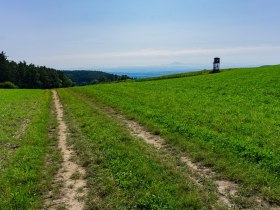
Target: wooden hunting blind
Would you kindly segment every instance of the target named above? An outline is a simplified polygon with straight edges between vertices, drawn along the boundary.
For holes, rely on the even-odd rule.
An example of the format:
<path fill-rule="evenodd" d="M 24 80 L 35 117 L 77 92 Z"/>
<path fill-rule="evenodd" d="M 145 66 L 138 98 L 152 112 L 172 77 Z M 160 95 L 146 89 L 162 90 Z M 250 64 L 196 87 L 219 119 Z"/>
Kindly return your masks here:
<path fill-rule="evenodd" d="M 213 73 L 216 73 L 220 71 L 220 58 L 216 57 L 214 58 L 213 67 Z"/>

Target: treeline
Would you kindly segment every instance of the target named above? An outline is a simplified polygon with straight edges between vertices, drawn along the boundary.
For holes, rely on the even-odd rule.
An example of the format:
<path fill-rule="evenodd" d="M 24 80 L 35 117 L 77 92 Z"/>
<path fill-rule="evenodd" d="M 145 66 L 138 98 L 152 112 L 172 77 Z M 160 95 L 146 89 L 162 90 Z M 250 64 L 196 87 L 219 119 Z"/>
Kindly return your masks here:
<path fill-rule="evenodd" d="M 0 87 L 9 88 L 7 87 L 13 88 L 13 83 L 15 87 L 21 88 L 44 89 L 66 87 L 72 86 L 72 82 L 62 71 L 58 71 L 54 69 L 43 66 L 36 66 L 33 64 L 26 64 L 25 61 L 17 63 L 13 61 L 9 61 L 6 56 L 4 52 L 0 52 Z"/>
<path fill-rule="evenodd" d="M 79 70 L 74 70 L 76 71 L 63 71 L 74 83 L 74 85 L 78 85 L 78 86 L 82 85 L 86 85 L 99 83 L 116 81 L 120 81 L 130 79 L 132 79 L 126 75 L 119 76 L 119 75 L 112 74 L 100 71 Z"/>

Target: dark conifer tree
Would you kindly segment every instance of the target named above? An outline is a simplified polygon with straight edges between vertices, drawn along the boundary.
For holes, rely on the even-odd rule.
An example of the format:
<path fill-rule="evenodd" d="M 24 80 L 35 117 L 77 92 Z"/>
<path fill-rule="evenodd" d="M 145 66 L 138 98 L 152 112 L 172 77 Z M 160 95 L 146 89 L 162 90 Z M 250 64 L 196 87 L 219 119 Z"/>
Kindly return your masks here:
<path fill-rule="evenodd" d="M 7 57 L 3 51 L 0 55 L 0 83 L 7 82 L 11 82 L 20 88 L 41 88 L 43 89 L 48 88 L 52 88 L 67 87 L 72 86 L 72 81 L 62 72 L 43 66 L 36 66 L 32 64 L 27 65 L 25 61 L 21 62 L 17 64 L 16 62 L 7 60 Z"/>

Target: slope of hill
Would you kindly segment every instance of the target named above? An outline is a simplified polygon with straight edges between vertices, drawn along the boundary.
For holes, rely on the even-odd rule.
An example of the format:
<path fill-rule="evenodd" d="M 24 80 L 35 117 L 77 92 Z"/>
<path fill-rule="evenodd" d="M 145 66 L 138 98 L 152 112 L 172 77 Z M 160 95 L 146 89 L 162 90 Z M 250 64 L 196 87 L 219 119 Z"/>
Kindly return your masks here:
<path fill-rule="evenodd" d="M 180 73 L 172 73 L 161 76 L 150 77 L 137 79 L 137 81 L 141 82 L 144 81 L 160 80 L 165 79 L 171 79 L 184 77 L 188 77 L 201 75 L 208 74 L 212 71 L 210 70 L 202 70 L 200 71 L 196 71 Z"/>
<path fill-rule="evenodd" d="M 263 67 L 237 69 L 230 71 L 224 71 L 218 74 L 205 74 L 193 77 L 178 78 L 166 80 L 149 81 L 80 87 L 68 90 L 82 97 L 90 103 L 97 101 L 111 107 L 125 115 L 128 119 L 133 119 L 143 125 L 149 130 L 164 137 L 167 142 L 168 147 L 175 148 L 188 156 L 194 161 L 205 166 L 209 166 L 216 172 L 218 177 L 228 180 L 238 184 L 238 196 L 232 200 L 241 208 L 245 208 L 256 202 L 253 198 L 260 197 L 272 203 L 280 204 L 280 151 L 279 147 L 280 119 L 280 94 L 280 65 Z"/>
<path fill-rule="evenodd" d="M 4 123 L 0 124 L 0 209 L 46 209 L 51 208 L 66 209 L 74 205 L 70 200 L 87 209 L 247 209 L 280 209 L 280 91 L 280 65 L 255 68 L 236 69 L 215 74 L 188 75 L 184 77 L 137 82 L 128 82 L 101 84 L 80 87 L 62 88 L 53 91 L 53 104 L 49 90 L 0 90 L 0 117 Z"/>
<path fill-rule="evenodd" d="M 166 79 L 172 79 L 186 77 L 190 77 L 194 76 L 203 75 L 207 74 L 212 73 L 212 70 L 208 70 L 204 69 L 205 70 L 195 71 L 191 71 L 179 73 L 171 73 L 160 76 L 151 77 L 141 78 L 137 79 L 136 81 L 140 82 L 145 81 L 159 80 Z M 222 69 L 221 68 L 220 73 L 222 72 L 234 70 L 237 68 L 229 68 L 227 69 Z"/>

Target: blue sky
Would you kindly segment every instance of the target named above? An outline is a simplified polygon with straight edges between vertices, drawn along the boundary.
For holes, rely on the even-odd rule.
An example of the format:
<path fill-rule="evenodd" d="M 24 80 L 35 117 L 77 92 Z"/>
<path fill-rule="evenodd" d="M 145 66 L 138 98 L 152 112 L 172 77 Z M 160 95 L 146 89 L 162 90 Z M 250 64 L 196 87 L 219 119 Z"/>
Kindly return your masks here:
<path fill-rule="evenodd" d="M 223 67 L 230 67 L 259 65 L 280 63 L 280 0 L 274 0 L 80 0 L 0 0 L 0 44 L 1 50 L 5 51 L 10 59 L 17 61 L 23 60 L 38 65 L 44 65 L 58 69 L 89 68 L 126 66 L 150 66 L 165 65 L 176 62 L 190 67 L 201 66 L 210 68 L 214 56 L 221 57 Z"/>

